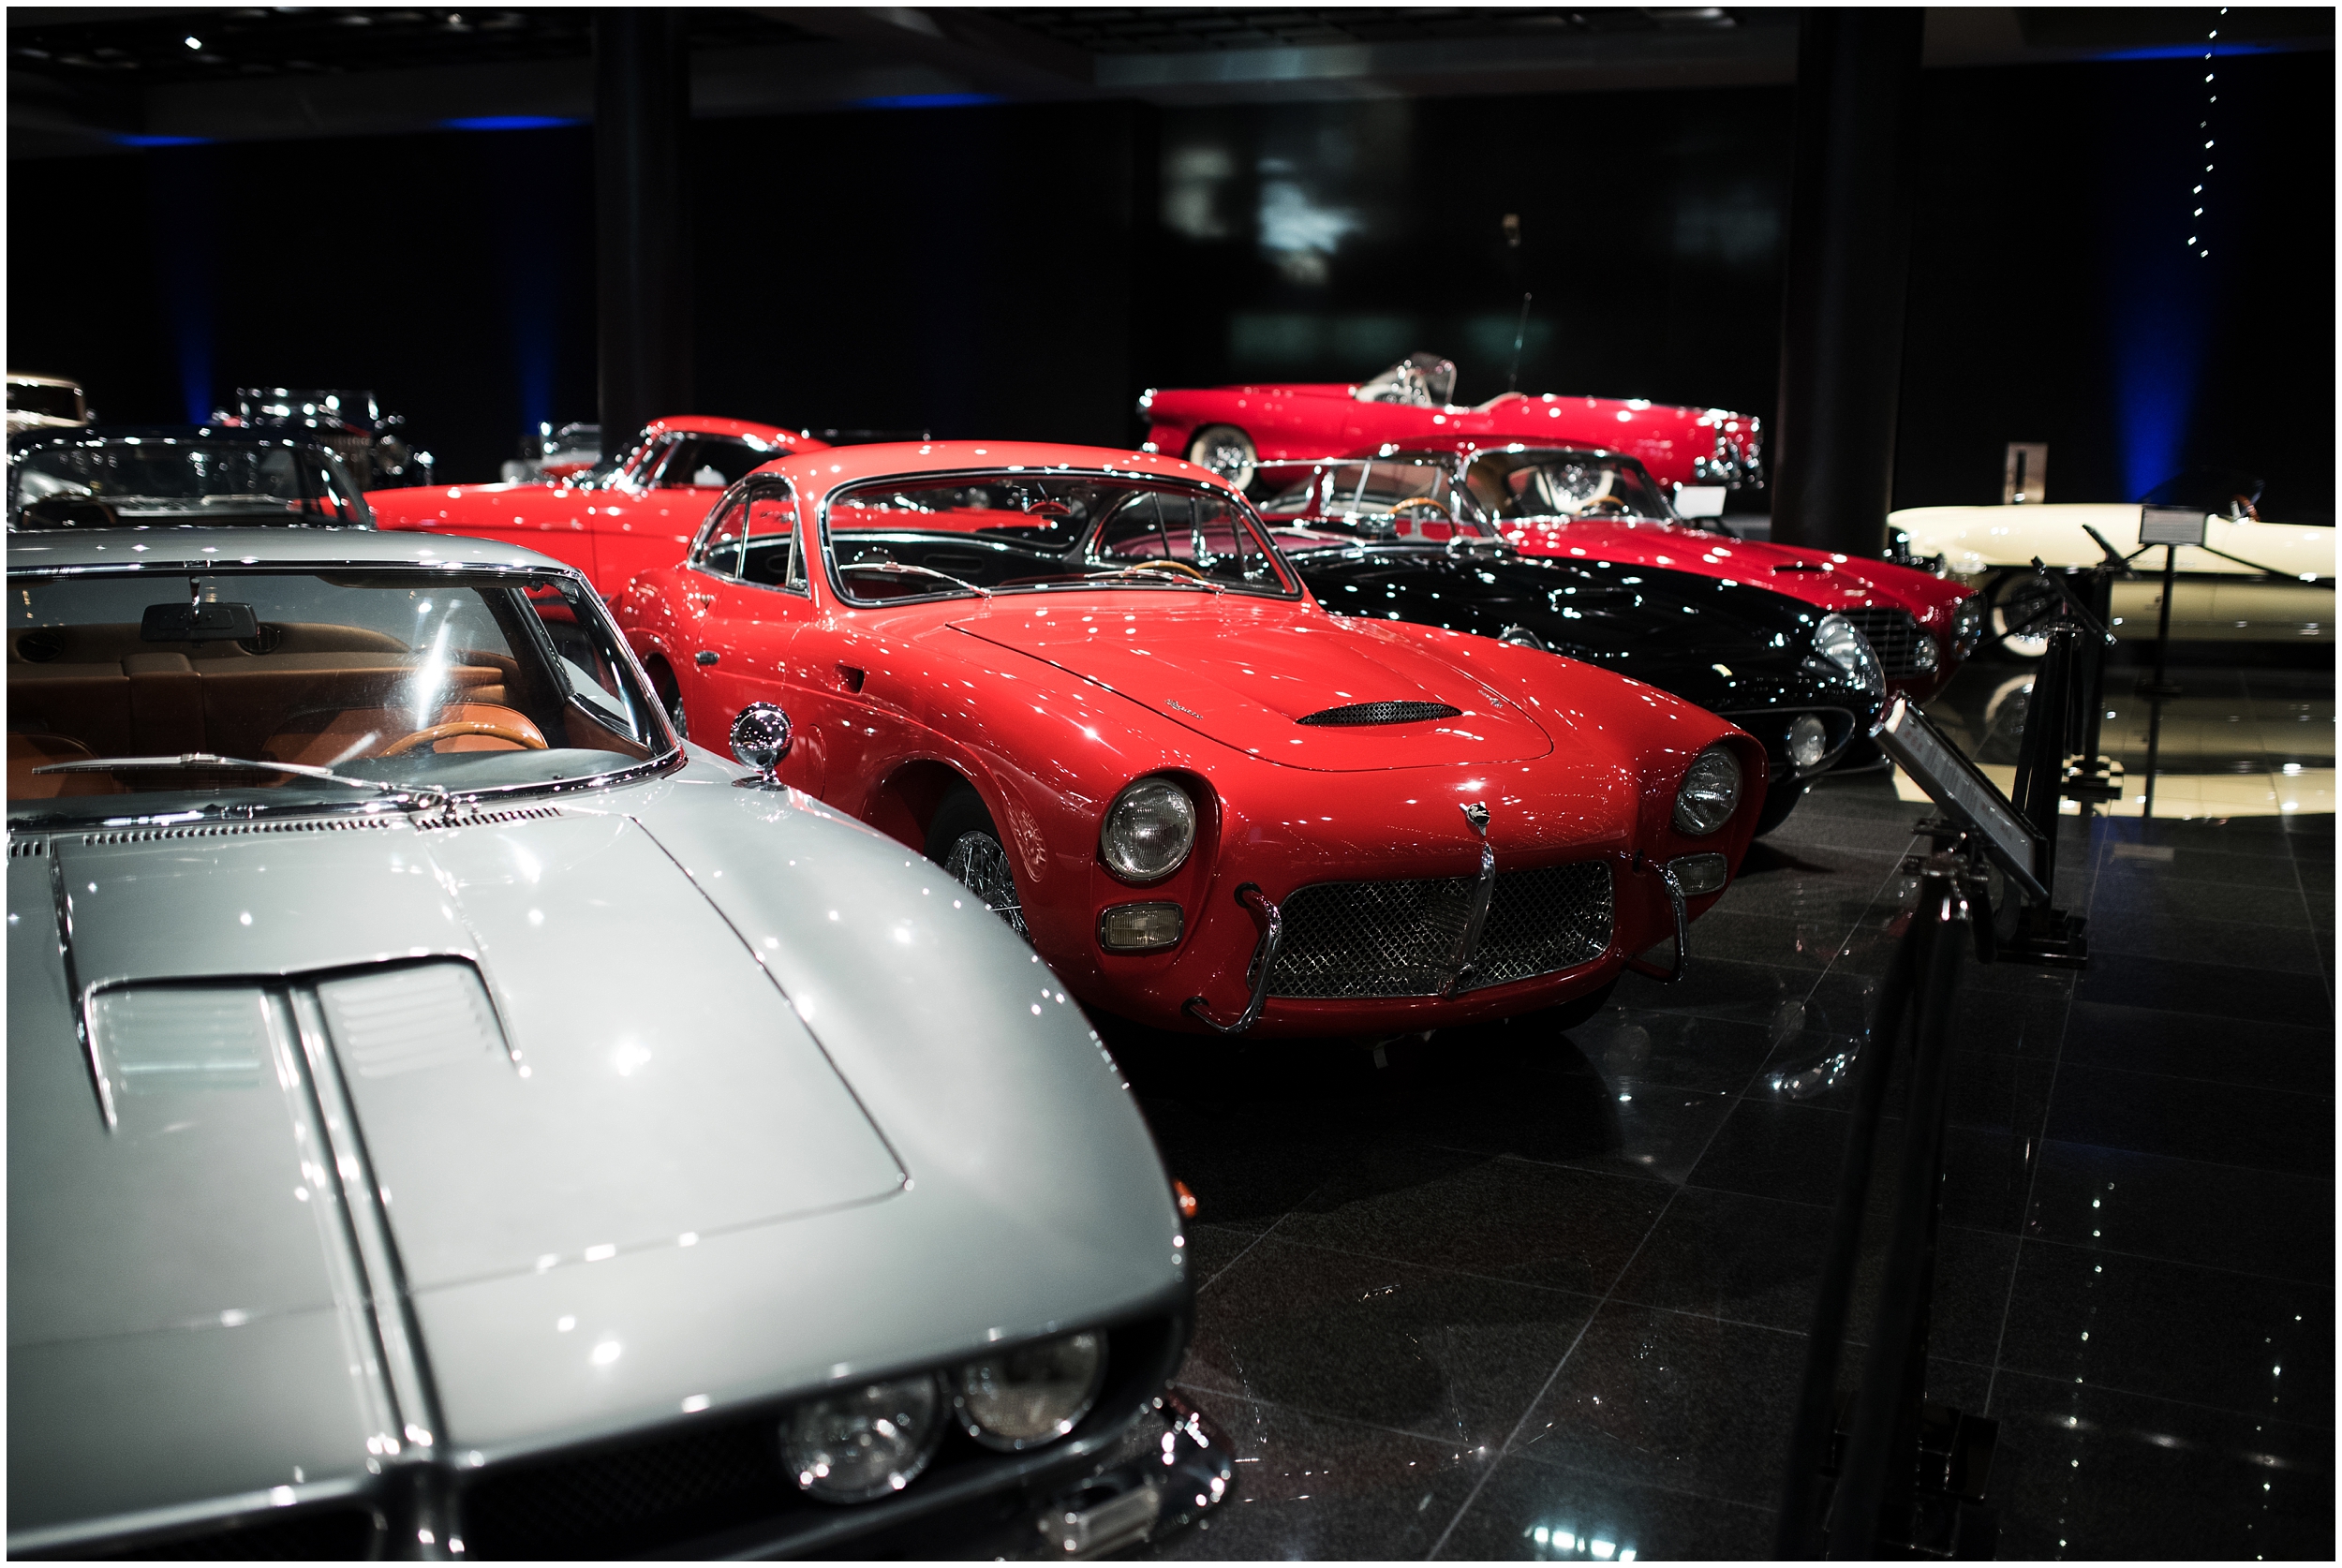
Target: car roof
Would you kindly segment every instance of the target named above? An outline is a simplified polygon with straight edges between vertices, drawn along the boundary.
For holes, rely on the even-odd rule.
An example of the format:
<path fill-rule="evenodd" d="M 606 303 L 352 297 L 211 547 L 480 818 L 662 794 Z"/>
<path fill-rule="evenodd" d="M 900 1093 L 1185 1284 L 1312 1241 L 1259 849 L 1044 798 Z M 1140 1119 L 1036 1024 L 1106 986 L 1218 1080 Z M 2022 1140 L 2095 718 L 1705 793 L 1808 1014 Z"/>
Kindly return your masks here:
<path fill-rule="evenodd" d="M 6 380 L 12 383 L 38 385 L 66 388 L 78 391 L 82 390 L 79 383 L 71 379 L 28 373 L 9 371 L 6 373 Z"/>
<path fill-rule="evenodd" d="M 379 566 L 456 570 L 471 568 L 543 570 L 575 576 L 575 570 L 531 550 L 485 540 L 350 528 L 130 527 L 102 529 L 19 531 L 9 535 L 6 555 L 10 571 L 52 571 L 126 567 L 167 572 L 240 565 L 317 567 Z"/>
<path fill-rule="evenodd" d="M 659 418 L 648 422 L 644 431 L 648 436 L 672 433 L 754 438 L 765 442 L 801 447 L 808 444 L 822 445 L 806 432 L 775 425 L 721 417 L 698 415 L 682 415 Z"/>
<path fill-rule="evenodd" d="M 811 494 L 820 495 L 863 480 L 891 476 L 975 470 L 1033 470 L 1062 469 L 1114 472 L 1201 482 L 1235 493 L 1223 477 L 1173 455 L 1125 449 L 1036 442 L 971 440 L 882 443 L 811 451 L 769 462 L 754 472 L 784 475 Z"/>

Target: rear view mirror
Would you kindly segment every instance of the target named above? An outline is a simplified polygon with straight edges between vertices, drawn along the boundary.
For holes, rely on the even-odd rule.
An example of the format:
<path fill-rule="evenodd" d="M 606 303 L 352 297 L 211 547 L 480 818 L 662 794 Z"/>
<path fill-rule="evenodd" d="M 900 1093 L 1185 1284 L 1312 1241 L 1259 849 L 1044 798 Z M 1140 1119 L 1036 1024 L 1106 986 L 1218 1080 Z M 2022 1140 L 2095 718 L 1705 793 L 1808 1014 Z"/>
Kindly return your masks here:
<path fill-rule="evenodd" d="M 241 602 L 217 601 L 195 603 L 169 603 L 148 606 L 142 615 L 141 636 L 146 642 L 174 642 L 246 641 L 259 637 L 259 626 L 252 605 Z"/>

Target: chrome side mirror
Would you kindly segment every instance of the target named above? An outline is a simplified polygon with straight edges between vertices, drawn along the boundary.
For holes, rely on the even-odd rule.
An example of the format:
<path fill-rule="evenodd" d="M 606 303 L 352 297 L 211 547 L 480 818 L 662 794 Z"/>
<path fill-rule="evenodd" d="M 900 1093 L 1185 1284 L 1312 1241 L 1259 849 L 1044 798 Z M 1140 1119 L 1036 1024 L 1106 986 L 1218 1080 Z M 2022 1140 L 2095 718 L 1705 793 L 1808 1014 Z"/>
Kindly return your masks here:
<path fill-rule="evenodd" d="M 734 757 L 744 764 L 759 771 L 760 777 L 753 782 L 762 787 L 778 787 L 777 767 L 789 752 L 793 738 L 793 723 L 783 709 L 768 702 L 757 702 L 743 709 L 730 729 L 730 743 Z"/>

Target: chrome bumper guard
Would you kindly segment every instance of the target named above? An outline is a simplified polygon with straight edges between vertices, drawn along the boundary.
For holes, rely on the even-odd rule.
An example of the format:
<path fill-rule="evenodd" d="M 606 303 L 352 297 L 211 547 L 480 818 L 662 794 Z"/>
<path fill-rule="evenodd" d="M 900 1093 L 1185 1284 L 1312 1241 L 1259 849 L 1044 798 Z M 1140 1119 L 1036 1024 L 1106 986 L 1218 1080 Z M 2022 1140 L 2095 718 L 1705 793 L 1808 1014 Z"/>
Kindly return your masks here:
<path fill-rule="evenodd" d="M 1687 962 L 1688 951 L 1687 936 L 1688 928 L 1687 899 L 1680 880 L 1669 865 L 1653 864 L 1647 867 L 1656 874 L 1666 886 L 1671 905 L 1674 924 L 1674 953 L 1672 968 L 1665 969 L 1636 957 L 1628 957 L 1625 968 L 1667 985 L 1681 981 Z"/>
<path fill-rule="evenodd" d="M 1002 1555 L 1014 1561 L 1083 1561 L 1151 1542 L 1193 1522 L 1226 1500 L 1233 1484 L 1233 1453 L 1221 1431 L 1174 1393 L 1156 1399 L 1154 1414 L 1141 1421 L 1093 1472 L 1052 1497 L 1031 1519 L 1020 1539 L 999 1543 Z"/>
<path fill-rule="evenodd" d="M 1283 922 L 1280 907 L 1267 896 L 1255 883 L 1244 882 L 1235 892 L 1236 901 L 1250 910 L 1261 928 L 1249 972 L 1253 977 L 1247 1006 L 1234 1022 L 1224 1024 L 1211 1016 L 1206 998 L 1200 995 L 1189 998 L 1181 1010 L 1223 1035 L 1241 1034 L 1256 1023 L 1264 1008 L 1273 969 L 1282 944 Z"/>

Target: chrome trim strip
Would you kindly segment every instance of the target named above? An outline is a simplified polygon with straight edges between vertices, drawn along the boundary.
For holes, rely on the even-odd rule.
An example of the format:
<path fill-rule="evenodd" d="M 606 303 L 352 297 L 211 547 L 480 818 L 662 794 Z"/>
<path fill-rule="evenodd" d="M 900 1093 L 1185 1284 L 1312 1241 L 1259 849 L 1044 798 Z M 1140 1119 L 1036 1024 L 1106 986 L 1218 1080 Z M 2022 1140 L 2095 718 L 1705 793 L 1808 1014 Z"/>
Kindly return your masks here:
<path fill-rule="evenodd" d="M 382 1195 L 371 1167 L 315 990 L 299 987 L 289 997 L 313 1087 L 322 1111 L 326 1144 L 337 1173 L 363 1273 L 398 1426 L 393 1433 L 381 1434 L 388 1452 L 379 1457 L 413 1462 L 428 1461 L 441 1426 L 421 1348 L 420 1327 L 412 1321 L 393 1239 L 382 1208 Z"/>
<path fill-rule="evenodd" d="M 1624 967 L 1665 984 L 1673 984 L 1682 979 L 1688 958 L 1687 934 L 1688 921 L 1686 898 L 1679 880 L 1667 865 L 1653 863 L 1648 867 L 1661 879 L 1669 895 L 1674 920 L 1675 951 L 1672 968 L 1665 970 L 1633 956 L 1627 957 Z"/>
<path fill-rule="evenodd" d="M 61 962 L 78 1039 L 92 1078 L 105 1127 L 110 1134 L 118 1127 L 118 1114 L 91 1025 L 90 1011 L 95 986 L 85 988 L 81 983 L 73 949 L 71 896 L 66 886 L 59 843 L 51 842 L 48 855 L 50 880 Z"/>

